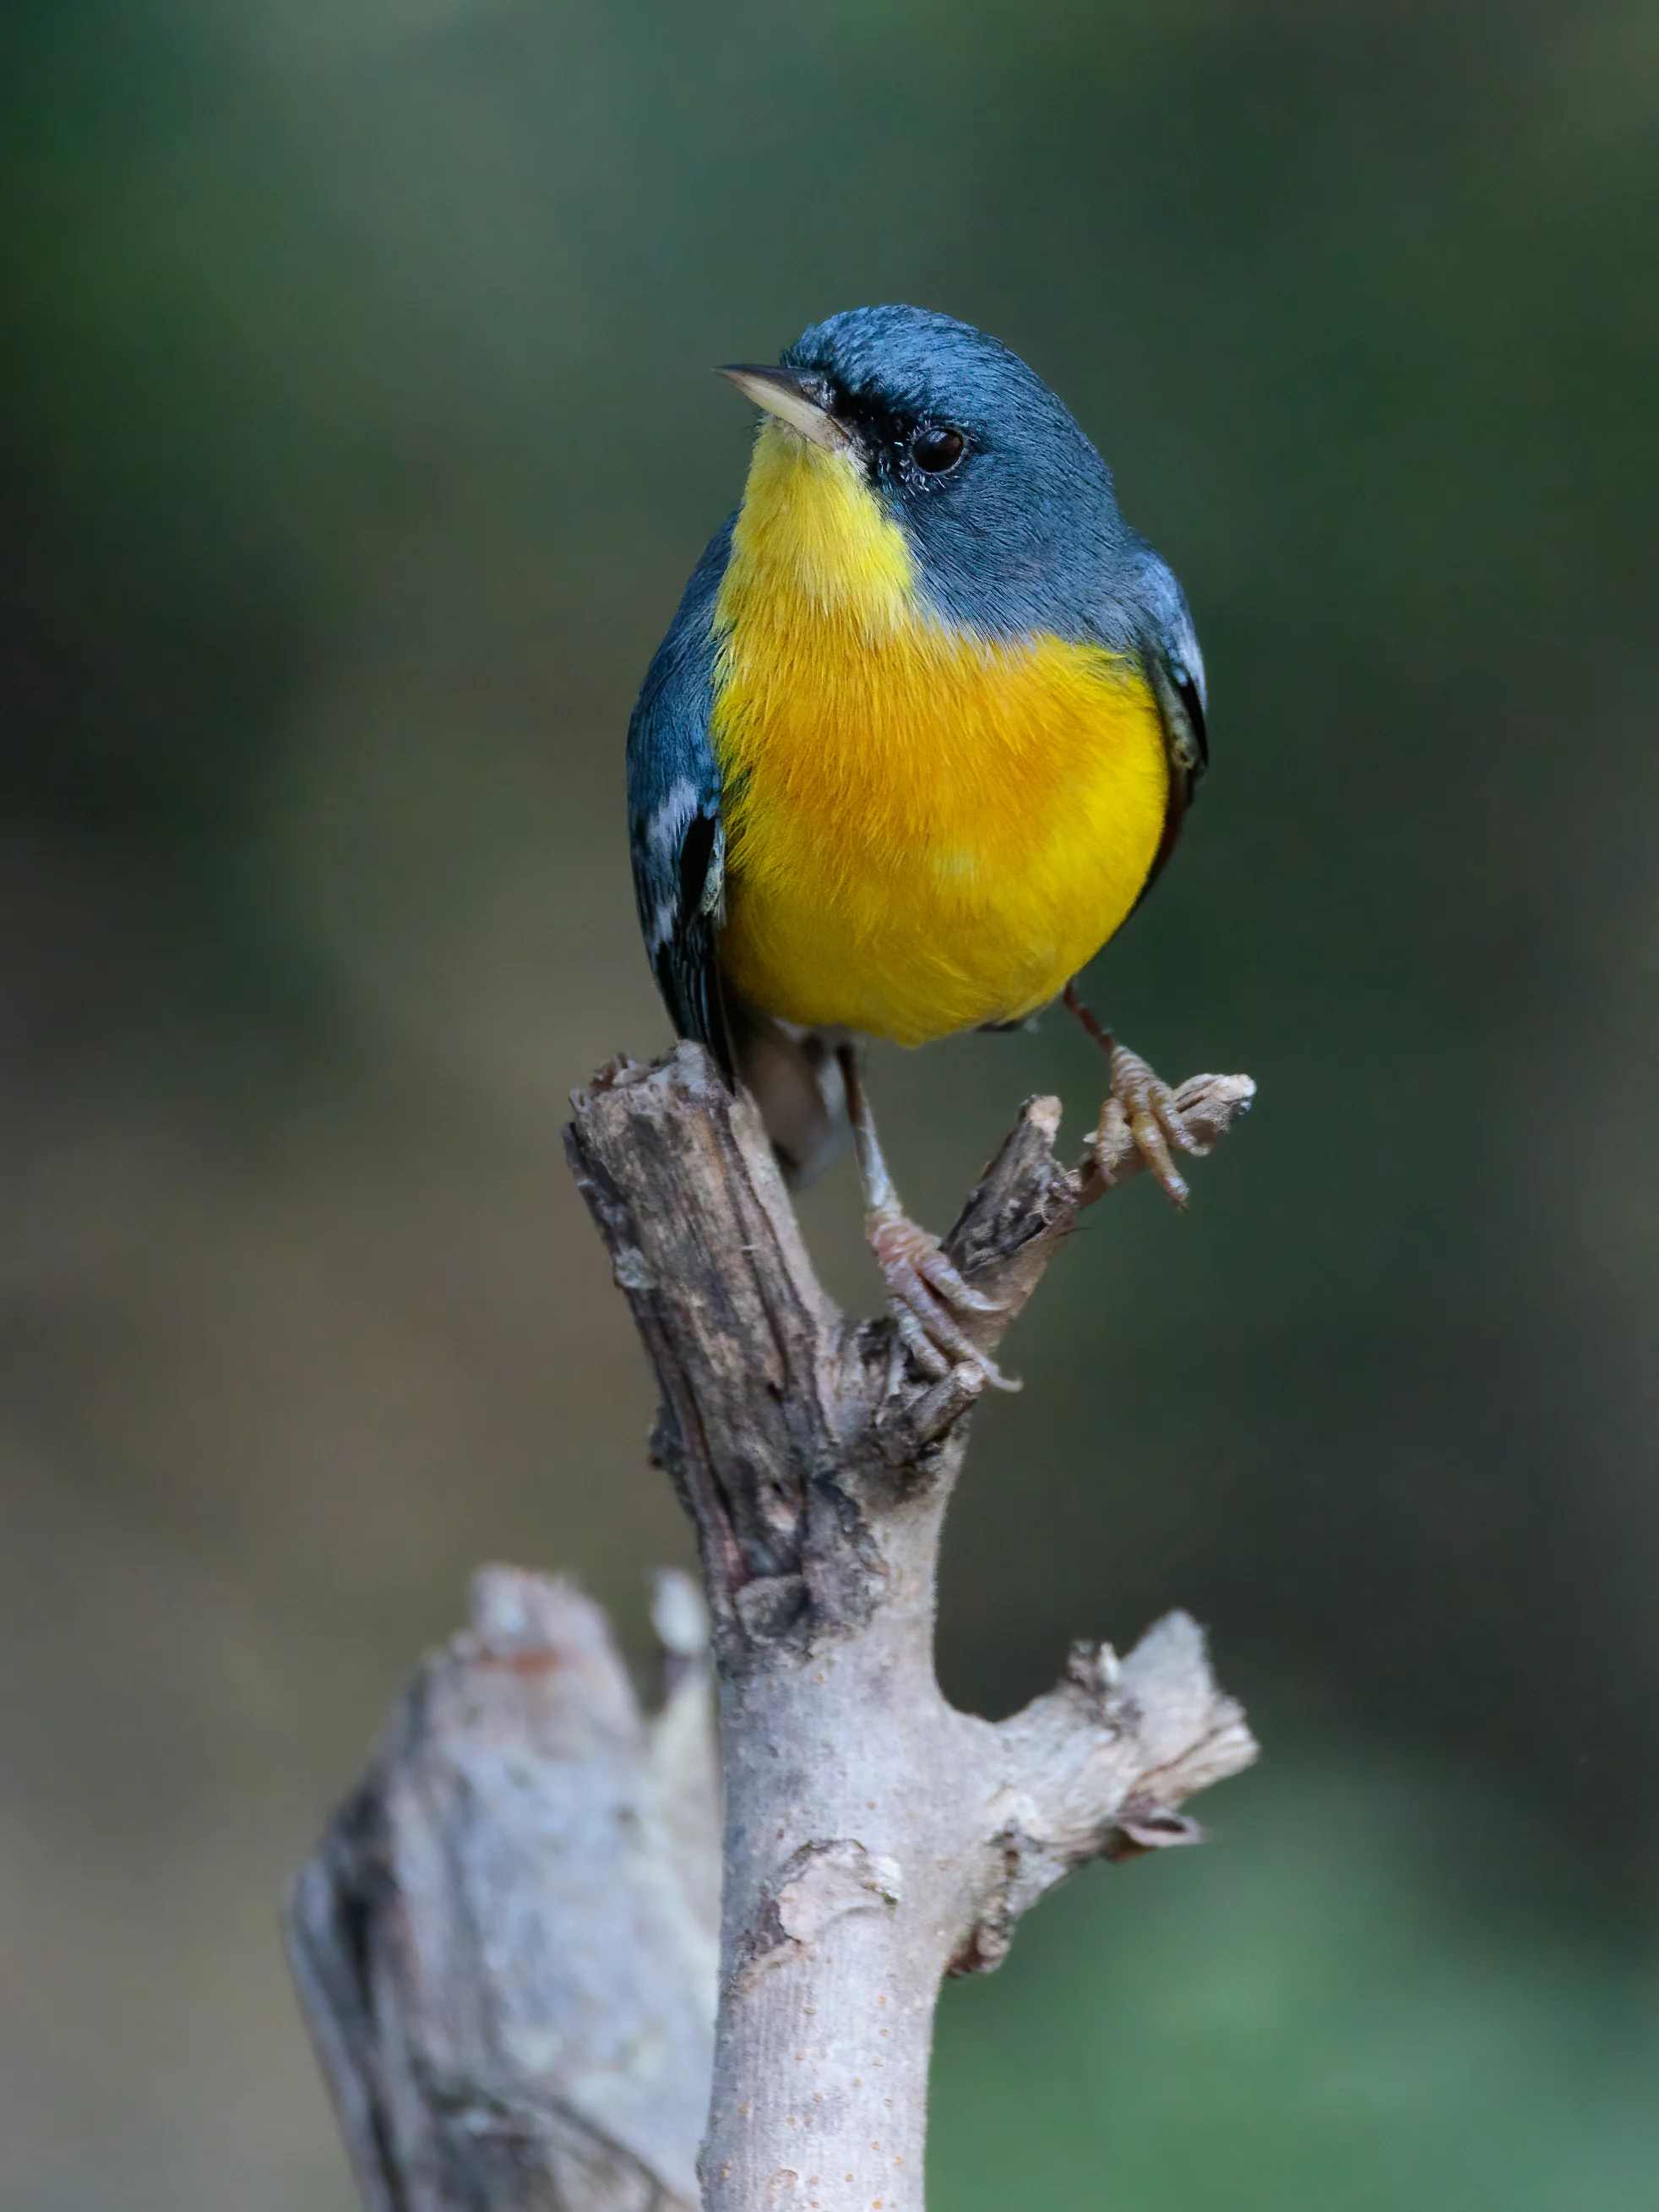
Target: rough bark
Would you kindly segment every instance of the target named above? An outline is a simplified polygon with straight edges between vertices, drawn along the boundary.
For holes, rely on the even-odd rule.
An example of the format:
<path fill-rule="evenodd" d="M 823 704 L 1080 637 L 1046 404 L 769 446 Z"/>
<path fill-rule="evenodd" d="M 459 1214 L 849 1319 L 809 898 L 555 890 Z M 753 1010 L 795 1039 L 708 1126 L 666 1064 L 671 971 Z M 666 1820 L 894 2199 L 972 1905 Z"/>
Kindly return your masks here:
<path fill-rule="evenodd" d="M 701 1551 L 718 1683 L 725 1795 L 724 1867 L 713 2066 L 685 2094 L 708 2114 L 698 2169 L 703 2212 L 921 2212 L 928 2051 L 941 1978 L 998 1964 L 1020 1913 L 1077 1865 L 1195 1839 L 1182 1801 L 1255 1757 L 1242 1712 L 1215 1687 L 1194 1624 L 1171 1614 L 1121 1661 L 1105 1645 L 1077 1645 L 1060 1686 L 1000 1724 L 954 1711 L 937 1688 L 932 1651 L 939 1531 L 983 1377 L 969 1362 L 929 1383 L 895 1363 L 890 1324 L 849 1322 L 817 1285 L 758 1120 L 697 1048 L 685 1046 L 653 1069 L 619 1063 L 577 1097 L 567 1147 L 663 1392 L 654 1449 L 695 1521 Z M 434 2073 L 505 2099 L 501 2038 L 462 2045 L 440 2016 L 489 2014 L 520 1962 L 452 1936 L 453 1902 L 410 1892 L 388 1919 L 387 1963 L 313 1974 L 331 2027 L 319 2038 L 349 2135 L 416 2016 L 424 2064 L 380 2106 L 418 2108 L 404 2133 L 418 2146 L 431 2136 Z M 998 1310 L 973 1322 L 975 1340 L 993 1351 L 1085 1206 L 1139 1169 L 1120 1116 L 1075 1170 L 1056 1159 L 1057 1102 L 1032 1099 L 945 1242 L 952 1261 Z M 342 1934 L 366 1856 L 340 1838 L 368 1833 L 372 1889 L 405 1739 L 394 1745 L 302 1882 L 296 1924 L 325 1931 L 313 1956 L 359 1958 Z M 364 2190 L 372 2209 L 672 2205 L 691 2185 L 665 2151 L 648 2169 L 662 2197 L 575 2193 L 540 2151 L 539 2195 L 492 2180 L 471 2195 Z M 1198 1077 L 1176 1093 L 1192 1128 L 1212 1142 L 1250 1103 L 1248 1078 Z M 459 1855 L 465 1911 L 488 1929 L 526 1868 Z M 579 2037 L 537 2047 L 529 2106 L 561 2104 L 580 2071 Z M 550 1932 L 548 1972 L 509 2008 L 527 2024 L 556 1997 L 557 1936 Z M 360 2173 L 404 2154 L 358 2120 Z M 417 1954 L 462 1985 L 450 2000 L 398 1962 Z M 609 2142 L 642 2168 L 638 2142 L 613 2133 Z M 539 1869 L 543 1893 L 575 1873 Z M 458 1815 L 428 1808 L 436 1834 Z"/>

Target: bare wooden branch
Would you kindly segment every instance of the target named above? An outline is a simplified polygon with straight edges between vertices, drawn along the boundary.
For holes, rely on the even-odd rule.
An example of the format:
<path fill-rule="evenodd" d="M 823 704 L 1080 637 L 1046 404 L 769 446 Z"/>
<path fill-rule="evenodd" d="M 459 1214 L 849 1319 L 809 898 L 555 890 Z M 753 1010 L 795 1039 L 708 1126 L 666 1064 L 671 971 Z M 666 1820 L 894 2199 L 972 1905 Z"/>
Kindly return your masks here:
<path fill-rule="evenodd" d="M 720 2012 L 709 2125 L 700 2167 L 707 2212 L 755 2212 L 767 2205 L 921 2212 L 927 2055 L 940 1978 L 996 1963 L 1018 1912 L 1082 1860 L 1191 1839 L 1181 1801 L 1255 1756 L 1241 1713 L 1215 1690 L 1195 1629 L 1174 1616 L 1120 1667 L 1103 1649 L 1077 1663 L 1063 1687 L 1000 1729 L 951 1710 L 939 1692 L 933 1662 L 934 1579 L 942 1516 L 961 1463 L 979 1371 L 965 1362 L 941 1383 L 895 1374 L 888 1323 L 853 1325 L 828 1303 L 812 1275 L 757 1117 L 699 1050 L 685 1046 L 654 1069 L 617 1066 L 577 1097 L 568 1148 L 665 1391 L 656 1449 L 693 1514 L 702 1547 L 720 1675 L 726 1818 Z M 1086 1204 L 1133 1170 L 1132 1147 L 1068 1171 L 1054 1158 L 1058 1103 L 1031 1100 L 945 1242 L 951 1257 L 998 1310 L 975 1320 L 976 1342 L 994 1350 Z M 1213 1141 L 1250 1100 L 1248 1079 L 1202 1078 L 1179 1094 L 1204 1141 Z"/>
<path fill-rule="evenodd" d="M 1195 1625 L 1173 1613 L 1120 1662 L 1108 1645 L 1078 1645 L 1059 1686 L 996 1725 L 949 1707 L 933 1669 L 934 1585 L 940 1530 L 983 1377 L 968 1361 L 937 1382 L 906 1372 L 886 1322 L 849 1322 L 818 1286 L 757 1116 L 697 1047 L 684 1046 L 653 1069 L 620 1062 L 576 1097 L 567 1148 L 663 1392 L 653 1449 L 692 1516 L 701 1550 L 720 1695 L 726 1821 L 717 1978 L 707 1943 L 714 1796 L 682 1684 L 654 1723 L 641 1723 L 597 1618 L 566 1586 L 501 1585 L 528 1623 L 525 1660 L 486 1592 L 474 1631 L 428 1667 L 363 1790 L 345 1808 L 297 1893 L 291 1942 L 370 2212 L 634 2212 L 699 2202 L 706 2212 L 921 2212 L 927 2054 L 941 1978 L 998 1964 L 1021 1912 L 1076 1866 L 1197 1839 L 1183 1801 L 1255 1756 L 1242 1712 L 1216 1688 Z M 1031 1099 L 945 1242 L 953 1261 L 996 1309 L 974 1320 L 975 1340 L 990 1352 L 1029 1299 L 1080 1212 L 1139 1168 L 1127 1128 L 1112 1120 L 1075 1170 L 1057 1159 L 1058 1103 Z M 1176 1093 L 1194 1133 L 1212 1144 L 1251 1101 L 1248 1078 L 1198 1077 Z M 595 1807 L 630 1808 L 626 1851 Z M 688 2113 L 708 2111 L 695 2185 Z"/>
<path fill-rule="evenodd" d="M 655 1612 L 671 1678 L 662 1711 L 643 1719 L 601 1611 L 569 1584 L 494 1567 L 474 1578 L 471 1626 L 428 1661 L 405 1697 L 368 1776 L 340 1810 L 290 1898 L 289 1955 L 367 2212 L 691 2212 L 712 2057 L 719 1880 L 717 1782 L 702 1607 L 684 1577 L 663 1577 Z"/>

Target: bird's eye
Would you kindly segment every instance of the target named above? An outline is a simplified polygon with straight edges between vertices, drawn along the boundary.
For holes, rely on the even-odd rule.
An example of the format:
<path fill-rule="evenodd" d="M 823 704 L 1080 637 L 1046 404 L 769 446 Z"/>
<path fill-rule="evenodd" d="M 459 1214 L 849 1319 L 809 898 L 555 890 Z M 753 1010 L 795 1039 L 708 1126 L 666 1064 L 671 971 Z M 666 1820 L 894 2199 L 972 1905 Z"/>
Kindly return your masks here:
<path fill-rule="evenodd" d="M 966 441 L 960 431 L 947 428 L 923 428 L 915 433 L 910 442 L 910 456 L 917 467 L 929 474 L 943 474 L 955 467 L 964 453 Z"/>

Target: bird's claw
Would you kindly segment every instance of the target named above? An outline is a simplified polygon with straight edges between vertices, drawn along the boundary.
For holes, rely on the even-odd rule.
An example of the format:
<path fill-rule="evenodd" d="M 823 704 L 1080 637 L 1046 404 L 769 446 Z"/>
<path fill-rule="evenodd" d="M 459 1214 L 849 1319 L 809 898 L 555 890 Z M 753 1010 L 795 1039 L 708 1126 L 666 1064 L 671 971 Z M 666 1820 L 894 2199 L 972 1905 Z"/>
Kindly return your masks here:
<path fill-rule="evenodd" d="M 1111 1090 L 1092 1140 L 1095 1158 L 1106 1183 L 1114 1182 L 1114 1164 L 1121 1159 L 1121 1136 L 1125 1129 L 1142 1159 L 1177 1206 L 1186 1206 L 1189 1188 L 1173 1161 L 1171 1146 L 1192 1157 L 1203 1157 L 1210 1148 L 1194 1137 L 1177 1107 L 1173 1091 L 1140 1056 L 1122 1045 L 1115 1045 L 1109 1059 Z"/>
<path fill-rule="evenodd" d="M 1021 1387 L 1018 1380 L 1006 1376 L 990 1355 L 974 1343 L 957 1316 L 993 1314 L 1000 1310 L 998 1302 L 973 1289 L 945 1255 L 938 1240 L 894 1208 L 872 1211 L 867 1224 L 870 1246 L 885 1284 L 896 1332 L 890 1387 L 896 1385 L 905 1353 L 930 1382 L 941 1382 L 958 1362 L 969 1363 L 992 1388 L 1012 1393 Z"/>

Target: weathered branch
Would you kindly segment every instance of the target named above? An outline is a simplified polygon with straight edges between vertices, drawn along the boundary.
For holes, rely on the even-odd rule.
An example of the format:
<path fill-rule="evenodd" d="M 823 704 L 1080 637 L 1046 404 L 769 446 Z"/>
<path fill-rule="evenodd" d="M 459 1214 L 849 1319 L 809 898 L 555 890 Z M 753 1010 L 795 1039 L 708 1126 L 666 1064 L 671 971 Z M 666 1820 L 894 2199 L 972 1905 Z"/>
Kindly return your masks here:
<path fill-rule="evenodd" d="M 603 1666 L 561 1670 L 562 1728 L 587 1704 L 584 1754 L 547 1765 L 535 1708 L 491 1706 L 495 1755 L 516 1728 L 538 1802 L 589 1803 L 596 1789 L 635 1806 L 635 1859 L 575 1867 L 600 1831 L 567 1822 L 556 1867 L 483 1842 L 519 1801 L 400 1777 L 451 1771 L 447 1731 L 473 1727 L 474 1689 L 449 1713 L 434 1684 L 477 1674 L 483 1631 L 434 1664 L 386 1753 L 302 1883 L 295 1922 L 302 1978 L 372 2211 L 669 2207 L 689 2197 L 684 2112 L 708 2105 L 699 2172 L 704 2211 L 920 2212 L 930 2026 L 941 1978 L 997 1964 L 1021 1912 L 1077 1865 L 1196 1838 L 1182 1802 L 1255 1755 L 1240 1710 L 1216 1689 L 1195 1626 L 1171 1614 L 1120 1662 L 1107 1646 L 1078 1646 L 1061 1685 L 1000 1725 L 951 1709 L 933 1672 L 934 1577 L 941 1525 L 983 1377 L 971 1362 L 931 1383 L 896 1360 L 890 1324 L 850 1322 L 817 1285 L 758 1118 L 698 1048 L 684 1045 L 654 1069 L 619 1063 L 577 1097 L 567 1147 L 663 1392 L 654 1445 L 697 1528 L 719 1680 L 726 1811 L 714 2052 L 693 2036 L 685 1899 L 664 1866 L 665 1846 L 706 1863 L 708 1838 L 657 1771 L 678 1706 L 645 1729 Z M 945 1243 L 952 1260 L 997 1306 L 974 1323 L 988 1352 L 1029 1299 L 1079 1212 L 1140 1165 L 1121 1117 L 1076 1170 L 1056 1159 L 1057 1102 L 1030 1100 Z M 673 2097 L 659 2065 L 649 2141 L 606 2101 L 592 2096 L 595 2051 L 620 2052 L 650 2001 L 672 2014 Z M 1248 1078 L 1199 1077 L 1176 1095 L 1197 1136 L 1212 1143 L 1250 1102 Z M 580 1935 L 613 1880 L 681 1931 L 666 1949 L 637 1927 Z M 582 2194 L 553 2112 L 576 2111 L 612 2194 Z M 504 2002 L 495 1984 L 520 1964 L 488 1931 L 534 1925 L 544 1965 Z M 613 2013 L 589 2007 L 585 2051 L 563 1981 L 588 1993 L 608 1944 L 619 1977 Z M 515 2166 L 487 2154 L 495 2114 L 514 2113 Z M 402 1887 L 387 1906 L 386 1865 L 434 1869 Z M 528 2033 L 539 2005 L 554 2026 L 538 2040 Z M 542 1624 L 547 1649 L 575 1632 Z M 405 2176 L 441 2175 L 422 2197 Z M 471 2142 L 474 2193 L 459 2193 Z"/>
<path fill-rule="evenodd" d="M 698 2202 L 693 2164 L 703 2124 L 711 2061 L 719 1884 L 718 1797 L 702 1609 L 684 1577 L 662 1577 L 655 1613 L 671 1680 L 662 1711 L 643 1720 L 601 1611 L 568 1584 L 495 1567 L 474 1578 L 471 1626 L 428 1661 L 407 1693 L 368 1776 L 339 1811 L 292 1894 L 288 1921 L 289 1955 L 367 2212 L 687 2212 Z"/>
<path fill-rule="evenodd" d="M 1255 1750 L 1241 1708 L 1215 1688 L 1200 1629 L 1188 1614 L 1175 1612 L 1158 1622 L 1122 1661 L 1108 1644 L 1078 1644 L 1061 1683 L 995 1729 L 1006 1775 L 993 1807 L 1007 1858 L 1007 1889 L 975 1932 L 975 1966 L 995 1965 L 1005 1953 L 1015 1920 L 1056 1882 L 1094 1857 L 1119 1863 L 1149 1850 L 1202 1840 L 1199 1825 L 1177 1809 L 1183 1800 L 1250 1764 Z"/>
<path fill-rule="evenodd" d="M 1214 1690 L 1195 1631 L 1167 1623 L 1112 1680 L 1109 1658 L 1000 1730 L 949 1708 L 932 1664 L 934 1578 L 942 1516 L 962 1460 L 979 1370 L 966 1362 L 938 1384 L 894 1374 L 888 1323 L 852 1325 L 826 1301 L 811 1273 L 757 1115 L 694 1048 L 653 1069 L 617 1066 L 577 1098 L 568 1150 L 665 1390 L 656 1447 L 696 1522 L 714 1627 L 727 1798 L 720 2006 L 710 2121 L 700 2169 L 708 2212 L 750 2212 L 773 2203 L 908 2212 L 921 2206 L 927 2050 L 940 1977 L 996 1961 L 1018 1911 L 1083 1858 L 1189 1838 L 1180 1801 L 1254 1755 L 1241 1715 Z M 998 1301 L 975 1339 L 991 1350 L 1030 1296 L 1081 1207 L 1108 1186 L 1097 1164 L 1069 1171 L 1055 1159 L 1056 1102 L 1030 1101 L 945 1243 L 973 1286 Z M 1182 1092 L 1204 1139 L 1218 1137 L 1250 1097 L 1248 1081 L 1201 1078 Z M 1132 1148 L 1108 1161 L 1114 1181 L 1133 1170 Z"/>

